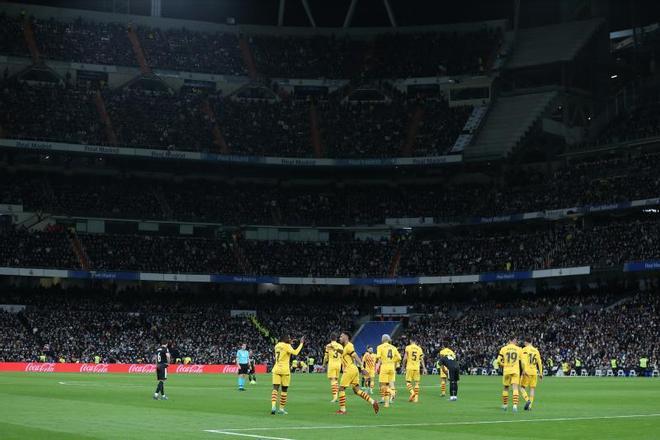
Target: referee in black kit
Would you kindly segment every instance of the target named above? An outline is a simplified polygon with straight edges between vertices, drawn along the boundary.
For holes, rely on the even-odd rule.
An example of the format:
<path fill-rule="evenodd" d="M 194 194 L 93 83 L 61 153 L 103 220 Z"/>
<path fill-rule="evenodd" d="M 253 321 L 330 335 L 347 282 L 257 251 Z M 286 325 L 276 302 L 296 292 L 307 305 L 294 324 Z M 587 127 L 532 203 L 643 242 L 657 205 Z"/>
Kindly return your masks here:
<path fill-rule="evenodd" d="M 168 400 L 164 390 L 164 381 L 167 380 L 167 371 L 168 365 L 171 361 L 171 355 L 169 351 L 167 340 L 162 340 L 161 345 L 156 352 L 156 369 L 158 384 L 153 397 L 154 400 Z"/>

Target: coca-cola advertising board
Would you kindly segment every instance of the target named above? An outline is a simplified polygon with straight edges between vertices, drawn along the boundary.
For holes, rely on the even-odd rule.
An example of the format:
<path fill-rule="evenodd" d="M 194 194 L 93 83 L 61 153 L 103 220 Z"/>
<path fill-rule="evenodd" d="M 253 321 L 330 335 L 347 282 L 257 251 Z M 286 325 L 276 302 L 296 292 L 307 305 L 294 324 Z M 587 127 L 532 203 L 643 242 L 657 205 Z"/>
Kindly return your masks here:
<path fill-rule="evenodd" d="M 52 373 L 77 373 L 100 374 L 118 373 L 129 374 L 154 374 L 157 367 L 153 364 L 116 364 L 72 363 L 0 362 L 0 371 L 21 372 Z M 234 364 L 211 364 L 207 365 L 195 364 L 173 364 L 168 367 L 168 374 L 236 374 L 239 368 Z M 266 365 L 258 364 L 255 369 L 257 374 L 266 372 Z"/>

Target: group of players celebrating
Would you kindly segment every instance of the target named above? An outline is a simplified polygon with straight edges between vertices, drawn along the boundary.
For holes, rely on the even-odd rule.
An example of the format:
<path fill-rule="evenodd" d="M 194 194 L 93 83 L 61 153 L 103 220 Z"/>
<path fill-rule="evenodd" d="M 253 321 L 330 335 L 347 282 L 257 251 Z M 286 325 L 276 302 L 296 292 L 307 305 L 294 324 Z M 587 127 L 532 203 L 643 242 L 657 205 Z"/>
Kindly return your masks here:
<path fill-rule="evenodd" d="M 391 342 L 391 337 L 386 334 L 382 335 L 381 342 L 374 354 L 373 347 L 369 347 L 361 359 L 356 352 L 349 333 L 341 332 L 338 342 L 335 338 L 325 346 L 324 366 L 327 364 L 327 376 L 330 381 L 332 397 L 331 402 L 340 404 L 336 414 L 343 415 L 347 413 L 346 389 L 351 388 L 353 393 L 372 406 L 376 415 L 382 406 L 389 408 L 396 395 L 395 383 L 397 366 L 402 363 L 409 395 L 409 402 L 414 403 L 419 401 L 421 373 L 427 374 L 423 351 L 413 338 L 406 347 L 402 358 L 400 352 Z M 286 405 L 291 377 L 290 364 L 290 357 L 298 355 L 303 348 L 304 337 L 300 339 L 298 346 L 294 348 L 291 343 L 291 339 L 287 336 L 280 339 L 275 348 L 275 361 L 272 374 L 271 414 L 287 414 Z M 459 369 L 455 353 L 446 347 L 439 351 L 439 362 L 442 384 L 449 378 L 450 386 L 450 401 L 457 401 Z M 376 401 L 372 396 L 375 385 L 375 378 L 377 370 L 380 395 L 380 401 Z M 361 375 L 364 387 L 360 387 Z"/>
<path fill-rule="evenodd" d="M 397 365 L 402 364 L 410 403 L 419 402 L 421 373 L 427 374 L 424 352 L 413 337 L 405 348 L 403 358 L 392 343 L 390 335 L 384 334 L 375 352 L 370 346 L 361 359 L 356 352 L 349 333 L 342 331 L 337 342 L 334 338 L 325 347 L 324 365 L 327 365 L 327 376 L 330 382 L 333 403 L 339 403 L 337 414 L 343 415 L 347 412 L 346 389 L 351 388 L 356 395 L 373 407 L 374 414 L 378 414 L 382 404 L 387 409 L 396 397 L 395 381 Z M 532 410 L 537 382 L 543 378 L 543 363 L 538 349 L 532 345 L 531 338 L 525 338 L 522 348 L 514 336 L 498 353 L 498 362 L 503 374 L 502 409 L 507 411 L 510 389 L 512 393 L 512 411 L 517 412 L 521 393 L 525 403 L 524 410 Z M 286 407 L 291 377 L 291 356 L 297 356 L 302 350 L 305 338 L 301 338 L 294 350 L 290 337 L 284 336 L 274 347 L 275 361 L 272 372 L 271 414 L 287 414 Z M 449 382 L 450 401 L 457 401 L 459 374 L 459 367 L 456 353 L 445 345 L 439 352 L 436 365 L 441 377 L 441 395 L 445 395 L 447 378 Z M 167 341 L 163 340 L 155 355 L 157 379 L 158 383 L 153 398 L 157 400 L 167 400 L 163 384 L 167 379 L 167 367 L 171 360 Z M 236 359 L 239 370 L 239 389 L 244 391 L 245 375 L 255 384 L 254 361 L 243 343 Z M 372 398 L 377 371 L 378 375 L 380 402 Z M 359 387 L 361 377 L 363 382 L 363 388 Z"/>

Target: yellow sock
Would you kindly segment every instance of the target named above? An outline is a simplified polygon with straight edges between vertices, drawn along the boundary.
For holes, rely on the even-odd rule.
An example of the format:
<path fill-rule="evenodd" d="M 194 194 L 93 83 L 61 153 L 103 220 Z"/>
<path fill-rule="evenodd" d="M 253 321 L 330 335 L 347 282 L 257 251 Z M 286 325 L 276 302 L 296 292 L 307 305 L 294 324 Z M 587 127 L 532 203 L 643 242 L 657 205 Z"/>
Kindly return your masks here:
<path fill-rule="evenodd" d="M 441 395 L 444 396 L 445 396 L 446 392 L 446 381 L 443 380 L 441 383 Z"/>
<path fill-rule="evenodd" d="M 518 405 L 519 401 L 519 392 L 518 390 L 514 390 L 513 393 L 513 405 L 516 406 Z"/>
<path fill-rule="evenodd" d="M 280 409 L 283 410 L 284 410 L 287 402 L 287 392 L 281 392 L 280 395 Z"/>
<path fill-rule="evenodd" d="M 525 401 L 529 400 L 527 391 L 523 388 L 520 389 L 520 394 L 521 394 L 524 401 Z"/>
<path fill-rule="evenodd" d="M 502 402 L 504 406 L 507 406 L 508 404 L 509 395 L 508 391 L 503 391 L 502 394 Z"/>
<path fill-rule="evenodd" d="M 345 391 L 339 391 L 338 395 L 339 397 L 339 407 L 341 411 L 346 411 L 346 395 Z"/>
<path fill-rule="evenodd" d="M 534 396 L 531 396 L 529 400 L 530 402 L 530 408 L 531 408 L 534 402 Z"/>
<path fill-rule="evenodd" d="M 390 399 L 390 390 L 388 387 L 384 387 L 383 392 L 383 396 L 385 404 L 385 407 L 389 407 Z"/>
<path fill-rule="evenodd" d="M 271 406 L 272 410 L 274 410 L 276 409 L 277 399 L 278 392 L 276 390 L 272 390 L 271 397 Z"/>
<path fill-rule="evenodd" d="M 332 397 L 333 400 L 336 400 L 338 396 L 339 388 L 337 381 L 332 381 L 331 385 Z"/>
<path fill-rule="evenodd" d="M 414 393 L 414 391 L 413 386 L 411 382 L 406 382 L 406 385 L 409 392 L 412 396 Z"/>
<path fill-rule="evenodd" d="M 420 388 L 418 383 L 414 388 L 414 402 L 418 402 L 419 396 L 419 390 Z"/>
<path fill-rule="evenodd" d="M 373 399 L 365 392 L 361 390 L 358 390 L 356 394 L 364 400 L 372 404 L 374 403 Z"/>

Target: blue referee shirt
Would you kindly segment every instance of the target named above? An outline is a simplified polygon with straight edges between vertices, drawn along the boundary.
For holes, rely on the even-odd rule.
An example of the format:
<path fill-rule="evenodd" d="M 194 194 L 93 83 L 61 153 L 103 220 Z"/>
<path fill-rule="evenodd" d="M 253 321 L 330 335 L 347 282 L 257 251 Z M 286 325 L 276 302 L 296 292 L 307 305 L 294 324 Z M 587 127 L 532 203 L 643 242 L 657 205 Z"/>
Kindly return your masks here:
<path fill-rule="evenodd" d="M 247 350 L 238 350 L 237 353 L 237 359 L 239 364 L 248 364 L 249 362 L 249 351 Z"/>

